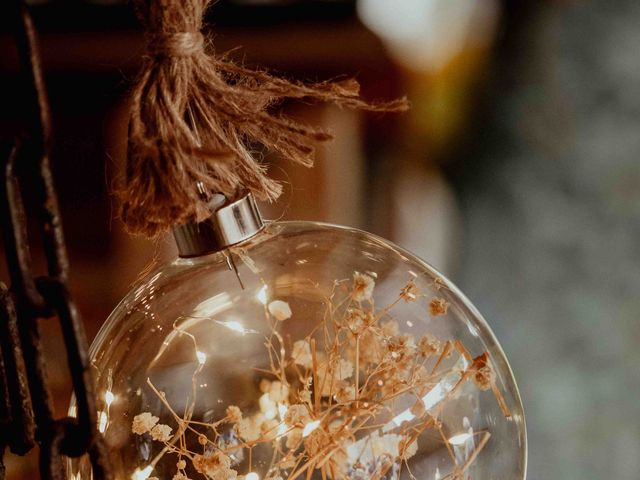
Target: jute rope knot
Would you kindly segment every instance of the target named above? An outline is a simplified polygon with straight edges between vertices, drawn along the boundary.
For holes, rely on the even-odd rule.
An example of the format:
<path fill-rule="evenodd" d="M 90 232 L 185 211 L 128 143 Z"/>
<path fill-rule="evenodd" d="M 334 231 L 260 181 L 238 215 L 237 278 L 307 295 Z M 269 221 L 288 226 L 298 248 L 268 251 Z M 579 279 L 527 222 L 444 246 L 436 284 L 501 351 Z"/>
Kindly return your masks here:
<path fill-rule="evenodd" d="M 203 52 L 204 48 L 204 37 L 202 32 L 192 32 L 160 33 L 151 34 L 147 36 L 148 41 L 147 50 L 150 55 L 158 57 L 188 57 Z"/>
<path fill-rule="evenodd" d="M 231 198 L 237 191 L 250 191 L 260 200 L 275 200 L 281 193 L 282 185 L 267 175 L 267 168 L 251 154 L 257 145 L 295 163 L 308 167 L 312 166 L 315 145 L 332 137 L 324 130 L 306 125 L 283 115 L 275 108 L 286 99 L 304 99 L 334 103 L 342 107 L 375 111 L 401 111 L 409 108 L 405 98 L 386 103 L 369 103 L 359 99 L 359 84 L 354 80 L 306 84 L 275 77 L 264 71 L 247 69 L 230 61 L 227 56 L 216 57 L 205 49 L 205 40 L 202 34 L 204 13 L 212 0 L 134 0 L 138 16 L 148 35 L 148 55 L 132 93 L 127 157 L 122 183 L 117 193 L 120 200 L 119 212 L 129 232 L 152 236 L 164 232 L 173 224 L 204 219 L 211 214 L 205 198 L 198 189 L 198 184 L 206 194 L 221 193 Z"/>

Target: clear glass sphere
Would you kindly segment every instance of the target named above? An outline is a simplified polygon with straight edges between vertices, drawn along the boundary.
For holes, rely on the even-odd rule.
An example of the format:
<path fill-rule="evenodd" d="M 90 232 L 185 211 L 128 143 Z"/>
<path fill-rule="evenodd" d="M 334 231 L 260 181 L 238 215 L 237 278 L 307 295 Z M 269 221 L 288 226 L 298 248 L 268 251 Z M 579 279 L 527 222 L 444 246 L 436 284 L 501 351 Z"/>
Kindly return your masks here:
<path fill-rule="evenodd" d="M 226 251 L 167 264 L 141 281 L 116 308 L 92 344 L 91 355 L 97 378 L 99 429 L 105 437 L 116 479 L 318 480 L 467 479 L 525 479 L 526 470 L 526 435 L 522 405 L 508 361 L 484 319 L 457 288 L 429 265 L 393 244 L 362 231 L 308 222 L 272 223 L 249 241 Z M 68 479 L 91 479 L 91 467 L 86 459 L 69 461 Z"/>

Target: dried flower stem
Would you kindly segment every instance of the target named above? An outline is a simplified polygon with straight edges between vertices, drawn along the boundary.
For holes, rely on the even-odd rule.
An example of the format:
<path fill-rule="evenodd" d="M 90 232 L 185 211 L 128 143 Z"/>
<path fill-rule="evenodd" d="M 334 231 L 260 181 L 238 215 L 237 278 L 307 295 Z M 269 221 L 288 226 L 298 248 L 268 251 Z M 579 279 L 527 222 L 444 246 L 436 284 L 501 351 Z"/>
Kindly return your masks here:
<path fill-rule="evenodd" d="M 291 308 L 281 300 L 277 310 L 265 308 L 265 317 L 271 330 L 264 342 L 269 368 L 253 367 L 261 376 L 259 412 L 242 412 L 237 406 L 228 406 L 226 416 L 212 422 L 192 420 L 196 400 L 195 391 L 190 394 L 181 417 L 149 379 L 147 383 L 177 425 L 175 433 L 162 439 L 163 448 L 150 464 L 155 468 L 163 456 L 170 454 L 189 460 L 197 472 L 210 479 L 236 478 L 245 451 L 247 471 L 254 472 L 254 448 L 264 444 L 272 447 L 265 480 L 280 478 L 299 479 L 345 480 L 366 475 L 371 479 L 395 479 L 404 464 L 412 477 L 408 461 L 416 452 L 418 439 L 428 430 L 435 430 L 446 448 L 451 461 L 453 478 L 461 478 L 489 439 L 486 434 L 470 459 L 460 466 L 439 419 L 448 403 L 457 396 L 463 385 L 475 385 L 482 390 L 489 385 L 495 394 L 496 388 L 487 352 L 474 359 L 460 341 L 439 342 L 425 335 L 416 343 L 411 335 L 401 335 L 391 314 L 398 300 L 376 311 L 372 296 L 374 280 L 366 274 L 356 273 L 350 290 L 348 281 L 336 281 L 326 300 L 327 307 L 320 325 L 315 325 L 303 340 L 286 343 L 278 329 L 283 320 L 291 316 Z M 414 302 L 425 298 L 411 281 L 401 291 L 399 299 Z M 194 336 L 182 330 L 176 322 L 174 329 L 181 335 L 188 335 L 194 344 L 196 356 L 200 353 Z M 426 398 L 439 388 L 441 398 L 425 407 Z M 200 361 L 192 376 L 193 386 L 204 362 Z M 200 454 L 191 445 L 194 437 L 203 448 Z M 158 420 L 146 411 L 141 418 Z M 148 431 L 137 427 L 135 433 L 142 434 Z M 162 425 L 158 431 L 166 432 L 170 427 Z M 447 360 L 457 352 L 457 361 Z M 407 401 L 414 406 L 406 410 Z"/>

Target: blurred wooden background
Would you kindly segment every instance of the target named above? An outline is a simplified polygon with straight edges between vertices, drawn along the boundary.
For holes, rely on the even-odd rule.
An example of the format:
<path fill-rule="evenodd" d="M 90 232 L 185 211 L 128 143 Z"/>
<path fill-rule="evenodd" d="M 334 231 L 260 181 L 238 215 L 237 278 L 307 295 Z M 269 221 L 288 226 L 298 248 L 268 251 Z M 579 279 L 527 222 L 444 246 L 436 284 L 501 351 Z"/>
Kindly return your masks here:
<path fill-rule="evenodd" d="M 311 171 L 270 158 L 272 175 L 286 183 L 285 194 L 277 204 L 263 206 L 266 218 L 311 219 L 365 228 L 392 239 L 423 256 L 444 271 L 454 272 L 458 259 L 455 252 L 459 236 L 459 213 L 454 195 L 441 170 L 458 146 L 466 124 L 471 121 L 496 27 L 498 7 L 494 1 L 474 2 L 477 9 L 467 14 L 467 33 L 453 50 L 442 35 L 436 44 L 421 36 L 399 46 L 368 27 L 375 24 L 376 1 L 368 10 L 354 1 L 334 0 L 330 1 L 219 1 L 209 13 L 209 24 L 219 53 L 241 46 L 233 55 L 244 64 L 261 66 L 289 77 L 311 80 L 353 76 L 361 82 L 363 97 L 383 100 L 407 94 L 413 105 L 411 114 L 386 116 L 357 113 L 324 106 L 300 104 L 283 106 L 288 112 L 310 123 L 326 126 L 335 133 L 335 141 L 319 150 L 316 167 Z M 145 42 L 129 3 L 117 1 L 44 1 L 33 2 L 33 12 L 40 39 L 53 116 L 55 142 L 52 162 L 72 265 L 71 287 L 86 322 L 89 339 L 94 336 L 101 324 L 141 271 L 150 264 L 173 255 L 170 238 L 153 241 L 127 236 L 116 216 L 110 188 L 125 152 L 127 120 L 127 91 L 139 65 Z M 5 145 L 22 126 L 22 118 L 15 48 L 5 18 L 0 15 L 0 139 Z M 57 327 L 44 323 L 43 329 L 58 414 L 64 415 L 68 406 L 70 387 L 64 363 L 64 351 Z M 9 478 L 35 478 L 38 463 L 33 453 L 25 459 L 9 458 Z M 420 63 L 411 56 L 422 51 L 440 55 L 436 63 Z M 457 21 L 452 16 L 443 22 Z"/>

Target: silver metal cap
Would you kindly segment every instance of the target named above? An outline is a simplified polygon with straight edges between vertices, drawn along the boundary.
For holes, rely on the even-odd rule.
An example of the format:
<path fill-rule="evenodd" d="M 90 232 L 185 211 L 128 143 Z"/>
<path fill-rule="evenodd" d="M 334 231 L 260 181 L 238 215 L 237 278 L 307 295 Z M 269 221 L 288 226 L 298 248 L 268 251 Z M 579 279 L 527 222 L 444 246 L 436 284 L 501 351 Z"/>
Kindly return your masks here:
<path fill-rule="evenodd" d="M 172 229 L 180 257 L 191 257 L 203 255 L 218 251 L 251 238 L 262 230 L 264 224 L 253 196 L 249 192 L 239 199 L 228 203 L 222 195 L 216 195 L 210 204 L 213 211 L 212 216 L 201 222 L 176 225 Z"/>

